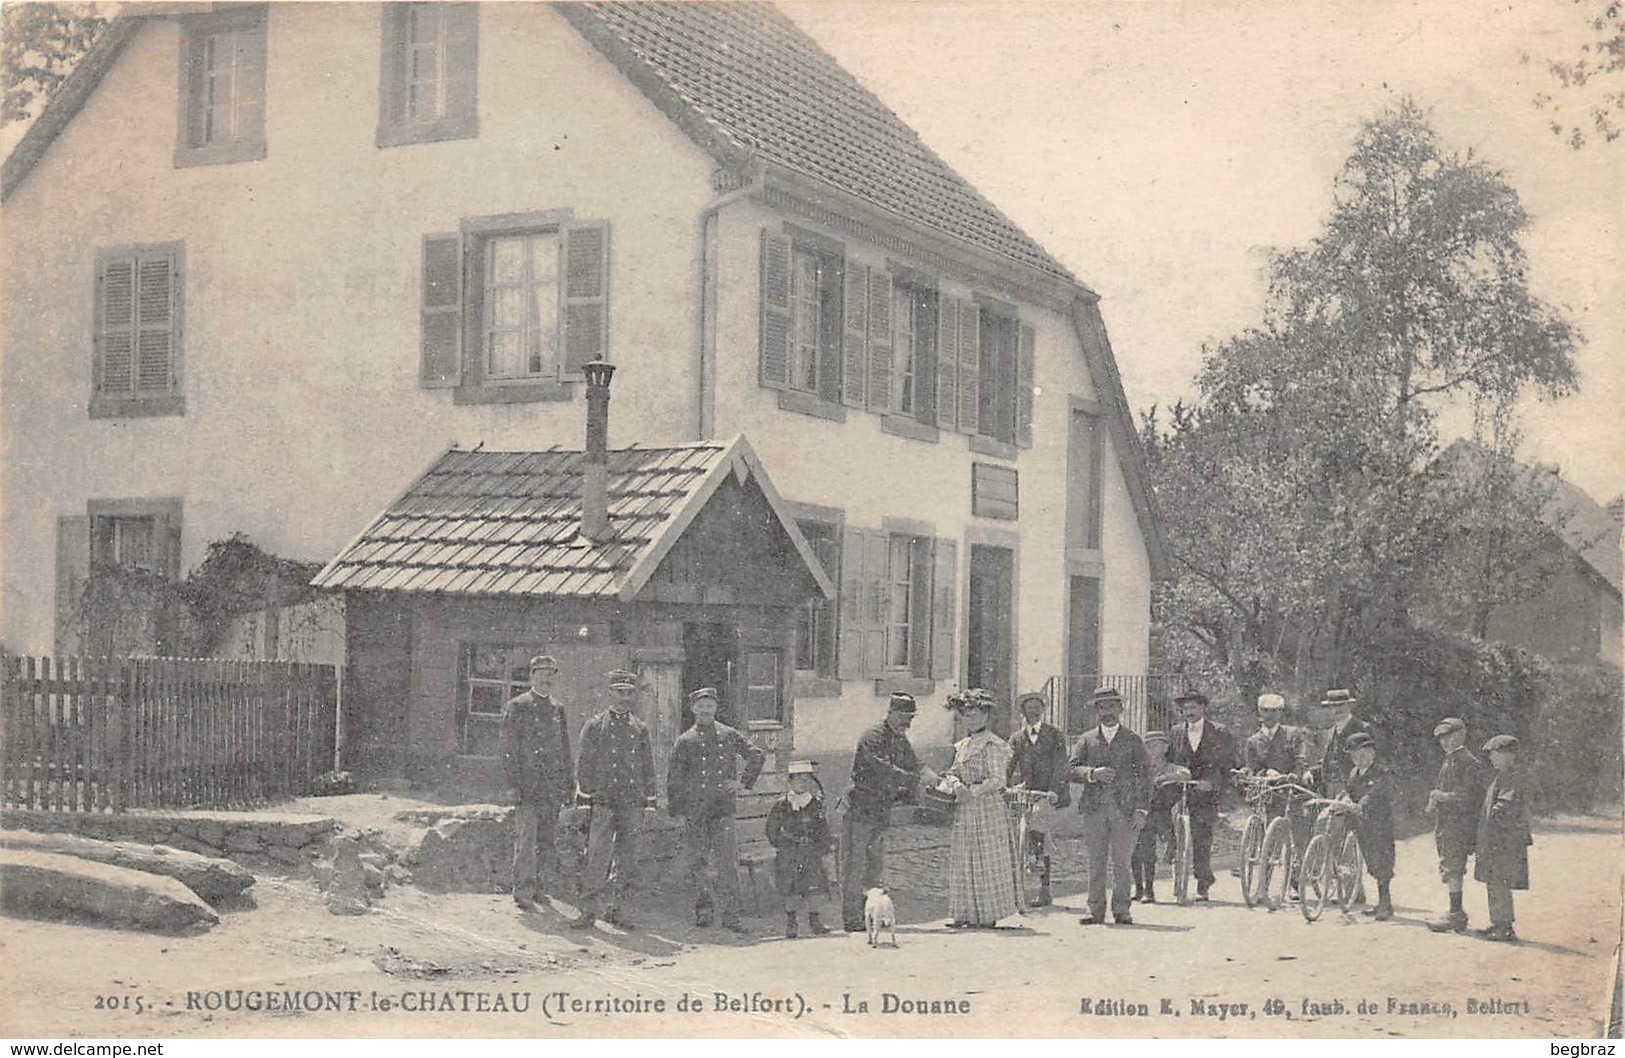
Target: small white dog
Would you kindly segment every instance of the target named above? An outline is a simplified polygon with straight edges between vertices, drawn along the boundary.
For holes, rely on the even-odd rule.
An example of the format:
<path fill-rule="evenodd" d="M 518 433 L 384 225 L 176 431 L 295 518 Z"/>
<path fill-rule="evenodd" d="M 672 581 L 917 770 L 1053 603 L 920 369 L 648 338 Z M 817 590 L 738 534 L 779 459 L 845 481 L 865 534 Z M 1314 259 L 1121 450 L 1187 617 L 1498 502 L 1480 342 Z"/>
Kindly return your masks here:
<path fill-rule="evenodd" d="M 873 947 L 879 944 L 882 930 L 889 931 L 891 947 L 897 947 L 897 940 L 895 931 L 896 917 L 895 907 L 885 888 L 877 887 L 866 890 L 864 912 L 869 945 Z"/>

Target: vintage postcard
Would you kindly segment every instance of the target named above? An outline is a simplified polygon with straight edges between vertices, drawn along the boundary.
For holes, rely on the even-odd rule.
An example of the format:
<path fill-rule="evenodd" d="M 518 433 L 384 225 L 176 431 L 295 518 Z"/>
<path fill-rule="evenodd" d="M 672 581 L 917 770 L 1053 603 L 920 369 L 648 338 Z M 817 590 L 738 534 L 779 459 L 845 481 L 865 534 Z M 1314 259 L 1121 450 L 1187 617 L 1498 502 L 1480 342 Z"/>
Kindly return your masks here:
<path fill-rule="evenodd" d="M 1625 73 L 1618 3 L 1193 2 L 17 3 L 5 3 L 0 433 L 0 1036 L 87 1038 L 1619 1037 L 1621 1000 L 1621 523 L 1625 518 Z"/>

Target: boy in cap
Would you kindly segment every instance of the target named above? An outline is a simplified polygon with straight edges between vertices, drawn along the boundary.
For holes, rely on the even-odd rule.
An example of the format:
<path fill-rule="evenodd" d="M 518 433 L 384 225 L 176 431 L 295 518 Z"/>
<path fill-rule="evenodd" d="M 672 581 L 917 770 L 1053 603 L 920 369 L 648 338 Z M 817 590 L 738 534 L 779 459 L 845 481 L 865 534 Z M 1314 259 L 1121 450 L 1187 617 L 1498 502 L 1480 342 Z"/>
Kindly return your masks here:
<path fill-rule="evenodd" d="M 1476 846 L 1478 821 L 1487 782 L 1486 768 L 1467 748 L 1466 723 L 1459 718 L 1451 717 L 1440 721 L 1432 731 L 1444 754 L 1437 781 L 1428 796 L 1427 810 L 1435 816 L 1435 844 L 1439 858 L 1440 876 L 1447 889 L 1450 909 L 1446 915 L 1427 924 L 1435 932 L 1464 932 L 1469 924 L 1463 905 L 1463 890 L 1467 861 Z"/>
<path fill-rule="evenodd" d="M 1390 888 L 1395 866 L 1395 844 L 1393 807 L 1397 794 L 1396 780 L 1386 766 L 1376 763 L 1376 740 L 1367 732 L 1357 732 L 1349 736 L 1346 746 L 1353 763 L 1345 785 L 1344 798 L 1355 806 L 1353 820 L 1368 872 L 1378 883 L 1378 904 L 1366 912 L 1380 921 L 1389 921 L 1393 916 Z"/>
<path fill-rule="evenodd" d="M 1528 846 L 1533 844 L 1530 819 L 1528 773 L 1519 765 L 1519 742 L 1514 736 L 1502 734 L 1491 738 L 1484 746 L 1494 771 L 1483 801 L 1478 827 L 1474 877 L 1486 884 L 1491 924 L 1479 934 L 1489 940 L 1515 943 L 1513 890 L 1527 890 L 1529 886 Z"/>
<path fill-rule="evenodd" d="M 847 932 L 865 932 L 863 909 L 866 889 L 879 885 L 884 871 L 885 843 L 893 803 L 913 799 L 922 785 L 936 785 L 939 776 L 919 761 L 906 734 L 918 709 L 913 696 L 900 692 L 891 694 L 886 718 L 863 734 L 857 744 L 843 825 L 842 906 L 843 926 Z"/>
<path fill-rule="evenodd" d="M 637 676 L 622 669 L 607 673 L 611 706 L 588 720 L 583 727 L 577 769 L 577 803 L 590 809 L 590 824 L 581 911 L 571 926 L 584 929 L 593 925 L 596 907 L 608 896 L 604 920 L 624 928 L 635 928 L 625 908 L 636 883 L 638 839 L 646 819 L 653 819 L 657 801 L 655 776 L 648 728 L 633 711 L 638 695 Z"/>
<path fill-rule="evenodd" d="M 1169 744 L 1168 734 L 1161 731 L 1150 731 L 1143 738 L 1153 777 L 1153 789 L 1148 817 L 1138 836 L 1131 861 L 1134 889 L 1131 900 L 1155 903 L 1154 881 L 1156 876 L 1157 841 L 1161 837 L 1171 854 L 1173 840 L 1171 808 L 1179 799 L 1180 789 L 1177 783 L 1190 780 L 1190 769 L 1165 760 Z"/>
<path fill-rule="evenodd" d="M 816 762 L 799 759 L 788 764 L 788 790 L 772 807 L 766 820 L 766 838 L 775 849 L 775 884 L 785 903 L 786 917 L 785 936 L 792 939 L 798 936 L 798 913 L 805 912 L 810 933 L 816 935 L 828 934 L 829 928 L 822 923 L 815 900 L 830 888 L 823 857 L 832 849 L 833 841 L 826 815 L 821 785 L 816 776 Z"/>
<path fill-rule="evenodd" d="M 556 861 L 555 834 L 560 808 L 570 801 L 575 786 L 565 710 L 550 694 L 559 665 L 549 654 L 532 657 L 529 667 L 530 688 L 505 704 L 500 731 L 501 752 L 507 781 L 516 791 L 512 896 L 522 910 L 534 909 L 541 875 Z"/>
<path fill-rule="evenodd" d="M 696 890 L 695 913 L 697 926 L 711 925 L 713 904 L 706 883 L 708 861 L 716 869 L 715 890 L 722 908 L 722 927 L 736 933 L 746 932 L 739 916 L 738 857 L 735 833 L 735 797 L 753 786 L 765 762 L 765 754 L 741 732 L 716 720 L 718 704 L 716 689 L 707 687 L 694 690 L 688 698 L 695 722 L 677 738 L 669 761 L 667 784 L 669 814 L 684 821 L 682 841 L 686 856 L 689 884 Z M 737 770 L 742 759 L 743 775 Z"/>

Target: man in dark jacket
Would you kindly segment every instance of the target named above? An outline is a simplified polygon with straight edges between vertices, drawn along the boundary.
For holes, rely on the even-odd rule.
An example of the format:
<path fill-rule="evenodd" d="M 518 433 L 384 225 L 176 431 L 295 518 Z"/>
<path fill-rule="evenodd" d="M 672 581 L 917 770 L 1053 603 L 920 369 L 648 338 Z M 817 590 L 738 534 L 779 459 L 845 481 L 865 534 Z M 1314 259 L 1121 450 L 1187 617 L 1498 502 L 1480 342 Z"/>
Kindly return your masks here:
<path fill-rule="evenodd" d="M 1366 732 L 1357 732 L 1349 737 L 1347 747 L 1353 761 L 1343 795 L 1355 806 L 1354 823 L 1368 872 L 1377 881 L 1379 892 L 1377 905 L 1366 912 L 1381 922 L 1393 918 L 1390 890 L 1396 860 L 1393 809 L 1398 790 L 1393 775 L 1384 765 L 1376 763 L 1376 740 Z"/>
<path fill-rule="evenodd" d="M 706 884 L 708 862 L 715 868 L 717 901 L 721 904 L 723 927 L 737 933 L 746 932 L 739 915 L 738 857 L 735 830 L 735 797 L 753 786 L 765 762 L 765 754 L 738 730 L 717 722 L 717 690 L 709 687 L 697 689 L 688 696 L 695 723 L 677 738 L 668 766 L 667 793 L 669 814 L 684 821 L 682 842 L 686 857 L 689 883 L 696 891 L 695 912 L 697 925 L 710 926 L 714 905 Z M 743 775 L 738 769 L 743 760 Z"/>
<path fill-rule="evenodd" d="M 1285 699 L 1280 695 L 1266 692 L 1257 699 L 1258 729 L 1245 740 L 1242 749 L 1242 770 L 1258 779 L 1273 779 L 1292 775 L 1297 769 L 1300 744 L 1298 729 L 1281 723 L 1285 708 Z M 1269 794 L 1265 802 L 1266 817 L 1272 820 L 1286 813 L 1288 796 L 1282 791 Z"/>
<path fill-rule="evenodd" d="M 540 892 L 540 877 L 555 864 L 555 832 L 560 808 L 570 800 L 575 786 L 565 710 L 550 694 L 558 667 L 554 657 L 539 654 L 531 659 L 529 668 L 530 688 L 506 703 L 501 722 L 501 752 L 507 781 L 516 791 L 512 895 L 520 909 L 531 910 Z"/>
<path fill-rule="evenodd" d="M 1135 841 L 1148 816 L 1151 796 L 1151 767 L 1145 746 L 1138 735 L 1121 725 L 1122 699 L 1117 689 L 1104 686 L 1095 691 L 1093 697 L 1099 724 L 1076 741 L 1069 759 L 1071 780 L 1083 784 L 1078 796 L 1078 809 L 1083 818 L 1085 847 L 1089 866 L 1089 914 L 1079 920 L 1082 925 L 1106 922 L 1108 876 L 1110 880 L 1112 916 L 1117 924 L 1131 924 L 1130 863 Z"/>
<path fill-rule="evenodd" d="M 1485 744 L 1494 772 L 1484 797 L 1478 828 L 1474 877 L 1486 884 L 1491 925 L 1479 934 L 1489 940 L 1515 943 L 1513 891 L 1529 889 L 1528 846 L 1533 844 L 1529 807 L 1530 776 L 1519 764 L 1519 741 L 1511 735 L 1497 735 Z"/>
<path fill-rule="evenodd" d="M 648 727 L 633 711 L 638 699 L 637 677 L 632 673 L 618 669 L 609 673 L 610 707 L 587 720 L 583 728 L 577 768 L 577 803 L 591 809 L 581 913 L 571 924 L 578 929 L 592 926 L 597 907 L 608 897 L 604 920 L 624 928 L 634 928 L 626 906 L 636 886 L 639 836 L 646 820 L 653 818 L 657 803 L 656 783 Z M 611 888 L 611 864 L 614 868 L 614 884 Z"/>
<path fill-rule="evenodd" d="M 1433 732 L 1444 754 L 1437 781 L 1428 796 L 1428 811 L 1435 815 L 1435 842 L 1442 880 L 1447 887 L 1449 910 L 1446 916 L 1427 923 L 1434 932 L 1465 932 L 1469 923 L 1463 905 L 1463 890 L 1467 861 L 1476 846 L 1478 822 L 1488 778 L 1484 765 L 1466 747 L 1466 723 L 1452 716 L 1439 722 Z"/>
<path fill-rule="evenodd" d="M 1006 778 L 1007 786 L 1021 786 L 1030 791 L 1055 794 L 1054 807 L 1067 807 L 1070 803 L 1070 784 L 1068 778 L 1068 750 L 1063 731 L 1042 719 L 1047 703 L 1043 695 L 1029 694 L 1022 697 L 1019 704 L 1025 723 L 1012 737 L 1010 744 L 1012 755 Z M 1042 865 L 1039 890 L 1034 906 L 1048 906 L 1051 902 L 1051 864 L 1045 831 L 1029 822 L 1028 835 L 1029 847 Z"/>
<path fill-rule="evenodd" d="M 1213 831 L 1218 815 L 1220 798 L 1239 762 L 1235 738 L 1223 725 L 1205 718 L 1209 699 L 1199 691 L 1188 691 L 1176 697 L 1175 704 L 1180 707 L 1185 720 L 1171 731 L 1167 762 L 1189 768 L 1193 785 L 1187 799 L 1190 817 L 1194 871 L 1197 883 L 1197 901 L 1206 901 L 1215 878 L 1211 866 Z"/>
<path fill-rule="evenodd" d="M 1363 733 L 1376 737 L 1370 723 L 1353 716 L 1352 709 L 1358 699 L 1347 689 L 1329 690 L 1320 703 L 1323 708 L 1330 708 L 1334 714 L 1329 737 L 1319 762 L 1313 762 L 1308 776 L 1326 796 L 1335 797 L 1342 793 L 1353 763 L 1348 747 L 1348 741 L 1354 734 Z"/>
<path fill-rule="evenodd" d="M 865 890 L 879 885 L 884 871 L 885 843 L 893 803 L 914 799 L 921 785 L 935 785 L 939 776 L 919 761 L 906 734 L 918 709 L 913 697 L 905 693 L 892 693 L 886 718 L 863 734 L 857 745 L 843 824 L 842 908 L 843 924 L 846 932 L 864 932 Z"/>

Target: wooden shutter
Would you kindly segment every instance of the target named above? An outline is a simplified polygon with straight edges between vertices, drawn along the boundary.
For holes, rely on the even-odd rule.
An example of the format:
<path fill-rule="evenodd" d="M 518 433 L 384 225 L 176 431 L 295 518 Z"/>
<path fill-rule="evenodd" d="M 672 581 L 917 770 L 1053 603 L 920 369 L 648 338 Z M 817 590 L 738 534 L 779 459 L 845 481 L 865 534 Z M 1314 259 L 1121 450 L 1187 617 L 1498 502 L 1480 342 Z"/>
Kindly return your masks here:
<path fill-rule="evenodd" d="M 935 425 L 937 421 L 937 389 L 940 378 L 938 363 L 940 354 L 939 315 L 922 310 L 918 324 L 918 361 L 915 367 L 914 396 L 914 416 L 923 423 Z"/>
<path fill-rule="evenodd" d="M 866 595 L 870 608 L 869 624 L 865 632 L 864 658 L 865 676 L 881 676 L 887 669 L 886 640 L 891 588 L 890 579 L 890 535 L 882 531 L 865 531 L 864 544 L 864 573 L 866 581 Z"/>
<path fill-rule="evenodd" d="M 865 556 L 863 530 L 845 527 L 842 536 L 838 606 L 839 612 L 837 655 L 837 676 L 844 680 L 861 679 L 864 675 L 864 646 L 866 637 L 868 611 L 863 571 Z"/>
<path fill-rule="evenodd" d="M 171 582 L 180 580 L 182 532 L 181 508 L 177 505 L 172 509 L 156 512 L 153 517 L 153 567 L 162 577 Z"/>
<path fill-rule="evenodd" d="M 610 250 L 608 221 L 565 225 L 562 234 L 561 328 L 562 332 L 560 378 L 577 381 L 583 377 L 582 366 L 596 359 L 608 359 L 608 271 Z"/>
<path fill-rule="evenodd" d="M 204 118 L 206 110 L 206 85 L 204 64 L 208 35 L 202 32 L 182 33 L 181 45 L 183 66 L 182 88 L 185 93 L 185 111 L 186 121 L 184 145 L 188 147 L 205 146 Z"/>
<path fill-rule="evenodd" d="M 817 394 L 819 398 L 833 404 L 842 401 L 841 387 L 844 353 L 844 335 L 842 305 L 844 298 L 844 258 L 820 253 L 819 284 L 819 343 L 817 351 Z"/>
<path fill-rule="evenodd" d="M 246 24 L 234 36 L 236 43 L 237 77 L 234 85 L 238 123 L 234 129 L 234 139 L 239 143 L 263 143 L 265 136 L 264 123 L 267 25 L 266 15 L 262 12 L 255 21 Z"/>
<path fill-rule="evenodd" d="M 90 569 L 90 519 L 86 516 L 58 516 L 57 534 L 54 649 L 58 656 L 81 654 L 84 648 L 84 632 L 81 602 Z"/>
<path fill-rule="evenodd" d="M 791 244 L 789 239 L 764 230 L 762 234 L 760 295 L 761 309 L 760 340 L 760 385 L 776 389 L 789 389 L 790 340 L 790 292 Z"/>
<path fill-rule="evenodd" d="M 98 392 L 119 395 L 133 394 L 136 333 L 135 283 L 136 261 L 133 256 L 104 262 L 98 276 L 98 326 L 96 388 Z"/>
<path fill-rule="evenodd" d="M 164 252 L 140 255 L 137 260 L 136 283 L 136 312 L 138 329 L 135 354 L 135 388 L 138 393 L 164 393 L 172 390 L 176 331 L 177 278 L 173 256 Z"/>
<path fill-rule="evenodd" d="M 939 295 L 938 304 L 939 325 L 936 337 L 937 357 L 937 381 L 935 398 L 936 422 L 939 427 L 951 430 L 957 429 L 958 406 L 959 344 L 959 300 Z"/>
<path fill-rule="evenodd" d="M 869 269 L 848 259 L 844 269 L 843 314 L 844 318 L 841 398 L 843 403 L 856 407 L 865 407 L 867 402 L 867 353 L 868 285 Z"/>
<path fill-rule="evenodd" d="M 441 31 L 445 34 L 445 63 L 444 70 L 446 107 L 444 117 L 456 119 L 473 118 L 477 113 L 478 3 L 457 3 L 445 7 Z"/>
<path fill-rule="evenodd" d="M 869 272 L 868 352 L 869 356 L 868 405 L 871 410 L 886 411 L 892 409 L 893 365 L 892 282 L 889 271 L 872 267 Z"/>
<path fill-rule="evenodd" d="M 381 14 L 384 49 L 384 62 L 381 109 L 383 125 L 387 128 L 397 128 L 406 122 L 406 83 L 409 60 L 407 40 L 407 5 L 403 3 L 390 3 L 383 6 Z"/>
<path fill-rule="evenodd" d="M 1032 424 L 1034 405 L 1035 365 L 1035 327 L 1029 323 L 1020 326 L 1016 378 L 1016 442 L 1023 447 L 1033 447 Z"/>
<path fill-rule="evenodd" d="M 955 606 L 957 577 L 956 553 L 957 549 L 955 541 L 937 537 L 933 542 L 932 585 L 930 636 L 930 677 L 937 679 L 951 679 L 955 675 L 954 660 L 957 615 Z"/>
<path fill-rule="evenodd" d="M 420 351 L 420 385 L 425 388 L 443 388 L 459 386 L 462 375 L 462 246 L 460 236 L 455 234 L 424 235 L 422 250 L 421 328 Z"/>
<path fill-rule="evenodd" d="M 980 324 L 978 308 L 971 302 L 959 301 L 959 407 L 957 428 L 962 433 L 975 434 L 979 431 L 980 378 Z"/>

